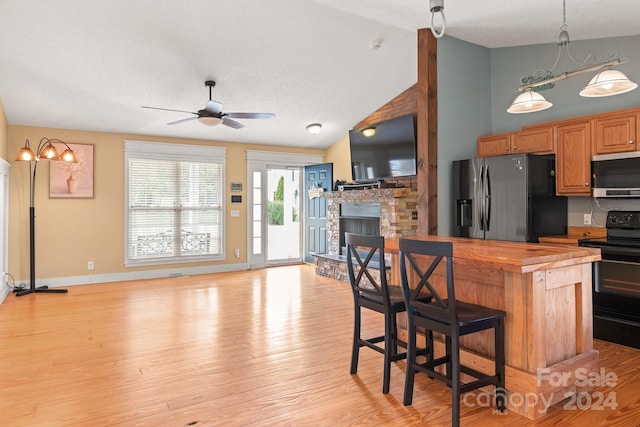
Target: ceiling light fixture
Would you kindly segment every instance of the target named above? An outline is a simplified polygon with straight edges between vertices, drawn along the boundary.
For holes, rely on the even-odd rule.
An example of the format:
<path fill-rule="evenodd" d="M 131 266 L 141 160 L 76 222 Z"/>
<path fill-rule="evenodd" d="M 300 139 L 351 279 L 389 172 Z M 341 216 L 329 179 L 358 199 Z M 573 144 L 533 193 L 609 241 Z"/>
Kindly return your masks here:
<path fill-rule="evenodd" d="M 538 69 L 530 76 L 524 76 L 520 79 L 522 84 L 518 89 L 522 94 L 517 96 L 507 111 L 514 114 L 535 112 L 549 108 L 553 105 L 545 99 L 539 92 L 554 87 L 555 82 L 587 73 L 600 71 L 579 94 L 585 97 L 599 97 L 610 96 L 625 93 L 635 89 L 638 85 L 621 72 L 610 68 L 627 62 L 628 58 L 618 58 L 616 51 L 610 51 L 606 60 L 602 60 L 602 53 L 591 53 L 582 61 L 576 60 L 569 50 L 570 37 L 567 30 L 566 17 L 566 0 L 563 0 L 563 23 L 558 41 L 558 55 L 550 70 Z M 560 60 L 563 49 L 574 63 L 579 66 L 576 70 L 560 73 L 554 75 L 554 71 Z"/>
<path fill-rule="evenodd" d="M 440 38 L 444 35 L 446 26 L 446 21 L 444 11 L 444 0 L 430 0 L 431 24 L 431 31 L 434 37 Z M 441 13 L 442 22 L 442 26 L 440 32 L 435 28 L 434 21 L 435 16 L 437 13 Z"/>
<path fill-rule="evenodd" d="M 368 128 L 364 128 L 361 132 L 365 137 L 370 137 L 374 136 L 376 132 L 376 128 L 374 127 L 366 127 Z"/>
<path fill-rule="evenodd" d="M 320 131 L 322 127 L 322 125 L 318 123 L 314 123 L 306 126 L 307 131 L 311 134 L 313 135 L 317 135 Z"/>

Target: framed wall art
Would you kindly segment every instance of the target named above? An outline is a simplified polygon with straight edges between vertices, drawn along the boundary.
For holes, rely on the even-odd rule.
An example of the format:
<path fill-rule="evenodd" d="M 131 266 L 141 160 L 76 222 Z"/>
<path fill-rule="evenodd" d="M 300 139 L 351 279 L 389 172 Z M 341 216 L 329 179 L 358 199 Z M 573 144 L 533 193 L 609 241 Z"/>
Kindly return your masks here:
<path fill-rule="evenodd" d="M 50 164 L 50 198 L 94 198 L 94 145 L 88 144 L 69 143 L 67 144 L 76 155 L 77 163 L 69 163 L 62 161 L 52 161 Z M 66 145 L 59 143 L 54 143 L 55 148 L 61 153 L 66 149 Z"/>

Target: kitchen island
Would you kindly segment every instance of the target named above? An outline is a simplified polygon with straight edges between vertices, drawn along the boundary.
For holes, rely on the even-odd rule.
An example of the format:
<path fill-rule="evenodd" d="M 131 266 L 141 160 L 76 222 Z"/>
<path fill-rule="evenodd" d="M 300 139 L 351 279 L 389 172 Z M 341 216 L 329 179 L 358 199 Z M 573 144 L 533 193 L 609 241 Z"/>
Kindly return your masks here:
<path fill-rule="evenodd" d="M 454 272 L 457 299 L 506 311 L 505 340 L 507 405 L 508 409 L 532 419 L 542 417 L 550 406 L 579 393 L 587 392 L 596 385 L 599 368 L 598 352 L 593 348 L 592 311 L 592 262 L 600 260 L 600 250 L 588 248 L 435 236 L 416 236 L 411 239 L 453 242 Z M 489 330 L 461 338 L 461 362 L 482 371 L 493 372 L 493 335 Z M 385 239 L 386 251 L 392 254 L 392 282 L 399 278 L 398 239 Z M 443 268 L 436 272 L 432 283 L 437 290 L 445 293 L 445 277 Z M 436 356 L 444 354 L 444 344 L 437 339 L 435 346 Z M 478 405 L 478 399 L 462 395 L 463 404 L 471 402 Z M 399 335 L 406 337 L 406 331 L 402 330 Z"/>

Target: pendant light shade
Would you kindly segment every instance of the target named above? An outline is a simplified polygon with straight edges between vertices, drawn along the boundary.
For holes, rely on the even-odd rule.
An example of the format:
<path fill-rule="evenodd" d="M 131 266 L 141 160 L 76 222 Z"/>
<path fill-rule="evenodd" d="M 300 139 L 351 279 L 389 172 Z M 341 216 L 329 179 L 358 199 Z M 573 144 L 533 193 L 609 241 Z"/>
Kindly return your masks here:
<path fill-rule="evenodd" d="M 579 94 L 584 97 L 603 97 L 625 93 L 633 90 L 637 88 L 638 84 L 628 79 L 626 75 L 620 71 L 611 69 L 605 69 L 594 76 L 589 83 Z"/>
<path fill-rule="evenodd" d="M 532 91 L 531 89 L 526 89 L 523 93 L 519 94 L 514 100 L 511 105 L 507 110 L 507 112 L 515 114 L 535 112 L 544 110 L 550 108 L 553 104 L 545 99 L 540 93 Z"/>

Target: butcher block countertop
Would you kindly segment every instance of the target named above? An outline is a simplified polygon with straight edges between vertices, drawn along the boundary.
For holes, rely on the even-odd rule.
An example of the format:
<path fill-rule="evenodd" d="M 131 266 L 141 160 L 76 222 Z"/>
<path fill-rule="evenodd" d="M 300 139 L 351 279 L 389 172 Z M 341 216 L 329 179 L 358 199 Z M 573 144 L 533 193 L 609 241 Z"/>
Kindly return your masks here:
<path fill-rule="evenodd" d="M 570 226 L 567 235 L 547 236 L 541 236 L 539 239 L 540 243 L 547 244 L 579 245 L 578 244 L 579 239 L 593 238 L 606 237 L 606 228 L 602 227 L 576 227 Z"/>
<path fill-rule="evenodd" d="M 469 265 L 519 273 L 525 273 L 552 268 L 581 264 L 600 260 L 600 249 L 518 242 L 512 242 L 441 236 L 414 236 L 410 239 L 433 241 L 449 241 L 453 243 L 453 257 L 456 265 Z M 390 253 L 398 253 L 398 239 L 388 238 L 385 242 L 385 250 Z"/>

